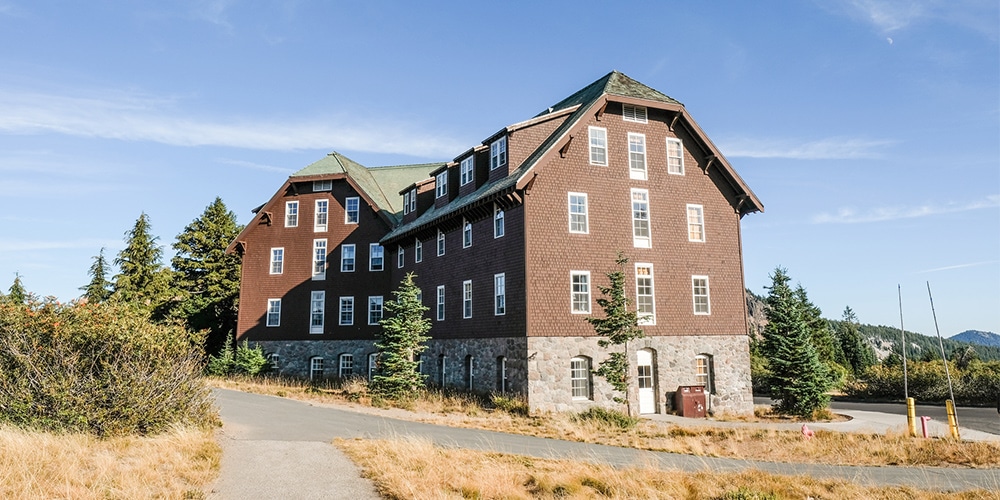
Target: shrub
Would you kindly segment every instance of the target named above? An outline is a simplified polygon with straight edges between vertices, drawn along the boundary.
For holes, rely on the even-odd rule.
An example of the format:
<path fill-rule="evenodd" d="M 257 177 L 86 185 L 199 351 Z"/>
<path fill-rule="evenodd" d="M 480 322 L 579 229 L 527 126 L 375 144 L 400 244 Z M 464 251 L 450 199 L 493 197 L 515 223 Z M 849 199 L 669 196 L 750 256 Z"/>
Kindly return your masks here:
<path fill-rule="evenodd" d="M 270 365 L 260 345 L 250 347 L 248 341 L 244 340 L 234 351 L 232 347 L 232 336 L 226 342 L 218 357 L 210 355 L 205 370 L 206 374 L 215 376 L 242 375 L 253 376 L 270 371 Z"/>
<path fill-rule="evenodd" d="M 517 395 L 511 395 L 494 393 L 490 395 L 490 400 L 493 406 L 497 409 L 512 415 L 529 416 L 529 407 L 525 398 Z"/>
<path fill-rule="evenodd" d="M 211 394 L 200 378 L 203 355 L 198 347 L 202 340 L 178 324 L 152 324 L 147 312 L 116 301 L 94 304 L 62 304 L 50 300 L 26 305 L 0 304 L 0 420 L 20 426 L 59 431 L 87 432 L 101 436 L 159 433 L 174 425 L 207 426 L 217 420 Z"/>
<path fill-rule="evenodd" d="M 628 430 L 634 428 L 638 424 L 640 419 L 636 417 L 632 417 L 620 411 L 602 408 L 594 406 L 587 410 L 576 415 L 574 419 L 579 422 L 590 422 L 624 430 Z"/>

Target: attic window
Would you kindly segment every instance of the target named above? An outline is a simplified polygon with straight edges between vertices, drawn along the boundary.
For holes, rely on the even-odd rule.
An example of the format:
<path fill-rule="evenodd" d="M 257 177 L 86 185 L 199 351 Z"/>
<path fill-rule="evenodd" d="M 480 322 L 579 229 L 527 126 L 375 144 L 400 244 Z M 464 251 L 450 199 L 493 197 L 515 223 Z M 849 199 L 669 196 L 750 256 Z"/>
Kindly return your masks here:
<path fill-rule="evenodd" d="M 647 109 L 641 106 L 627 105 L 623 105 L 623 119 L 626 121 L 641 123 L 647 123 Z"/>
<path fill-rule="evenodd" d="M 447 185 L 448 175 L 447 171 L 439 173 L 436 177 L 436 198 L 444 197 L 448 192 Z"/>
<path fill-rule="evenodd" d="M 490 171 L 507 165 L 507 138 L 504 136 L 495 141 L 491 144 L 490 163 Z"/>
<path fill-rule="evenodd" d="M 320 181 L 313 181 L 313 192 L 326 191 L 332 191 L 332 180 L 322 180 Z"/>

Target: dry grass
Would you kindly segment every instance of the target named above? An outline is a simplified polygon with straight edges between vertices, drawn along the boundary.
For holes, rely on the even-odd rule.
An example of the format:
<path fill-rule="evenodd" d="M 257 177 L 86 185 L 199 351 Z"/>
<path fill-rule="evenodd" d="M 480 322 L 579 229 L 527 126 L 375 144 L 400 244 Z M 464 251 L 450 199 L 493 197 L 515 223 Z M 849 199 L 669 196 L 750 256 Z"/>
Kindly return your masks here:
<path fill-rule="evenodd" d="M 772 461 L 846 465 L 889 465 L 961 467 L 1000 467 L 1000 443 L 957 441 L 945 439 L 912 439 L 902 433 L 874 434 L 850 433 L 816 430 L 814 440 L 804 440 L 800 432 L 746 427 L 679 426 L 662 422 L 643 420 L 636 428 L 626 431 L 597 423 L 574 420 L 571 415 L 554 413 L 526 417 L 487 409 L 475 398 L 430 391 L 403 410 L 371 408 L 363 381 L 354 381 L 343 386 L 315 387 L 307 383 L 270 378 L 257 379 L 213 379 L 209 383 L 221 387 L 318 402 L 353 405 L 355 409 L 392 417 L 450 426 L 482 429 L 559 439 L 696 455 Z"/>
<path fill-rule="evenodd" d="M 222 451 L 215 441 L 212 431 L 199 429 L 179 429 L 154 437 L 122 437 L 99 439 L 89 435 L 35 432 L 0 426 L 0 499 L 73 499 L 204 498 L 203 490 L 218 474 Z"/>
<path fill-rule="evenodd" d="M 618 469 L 610 466 L 565 460 L 538 459 L 506 454 L 439 448 L 427 441 L 414 438 L 394 440 L 340 440 L 336 442 L 362 469 L 365 476 L 373 480 L 382 496 L 392 499 L 443 499 L 448 498 L 509 499 L 589 498 L 634 499 L 721 499 L 725 500 L 794 498 L 835 499 L 998 499 L 1000 493 L 981 490 L 952 493 L 930 492 L 907 487 L 867 487 L 841 480 L 779 476 L 757 471 L 727 473 L 666 471 L 652 468 L 632 468 Z"/>

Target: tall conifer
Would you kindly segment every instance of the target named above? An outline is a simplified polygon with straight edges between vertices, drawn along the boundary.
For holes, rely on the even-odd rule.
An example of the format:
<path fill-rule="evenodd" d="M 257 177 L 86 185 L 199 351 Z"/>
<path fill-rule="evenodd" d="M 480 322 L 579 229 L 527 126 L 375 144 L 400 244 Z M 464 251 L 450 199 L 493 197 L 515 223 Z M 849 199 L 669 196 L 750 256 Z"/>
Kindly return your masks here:
<path fill-rule="evenodd" d="M 377 369 L 373 377 L 371 388 L 373 395 L 392 400 L 405 400 L 415 395 L 415 391 L 423 386 L 425 377 L 418 370 L 419 362 L 415 359 L 425 348 L 432 322 L 424 315 L 428 309 L 419 299 L 420 291 L 414 282 L 414 273 L 408 273 L 393 294 L 396 299 L 383 304 L 387 315 L 380 322 L 381 330 L 378 334 L 375 346 L 377 350 Z"/>
<path fill-rule="evenodd" d="M 165 307 L 172 297 L 170 285 L 172 272 L 161 264 L 162 250 L 156 243 L 159 238 L 151 235 L 148 216 L 143 212 L 133 227 L 125 233 L 126 247 L 120 251 L 115 261 L 120 271 L 114 278 L 114 294 L 122 300 L 133 304 L 150 311 L 157 317 L 163 317 Z"/>
<path fill-rule="evenodd" d="M 93 257 L 94 261 L 88 273 L 91 277 L 90 283 L 79 289 L 84 291 L 84 296 L 89 303 L 99 303 L 108 299 L 112 292 L 111 288 L 112 284 L 107 278 L 108 264 L 104 256 L 104 248 L 101 248 L 99 254 Z"/>

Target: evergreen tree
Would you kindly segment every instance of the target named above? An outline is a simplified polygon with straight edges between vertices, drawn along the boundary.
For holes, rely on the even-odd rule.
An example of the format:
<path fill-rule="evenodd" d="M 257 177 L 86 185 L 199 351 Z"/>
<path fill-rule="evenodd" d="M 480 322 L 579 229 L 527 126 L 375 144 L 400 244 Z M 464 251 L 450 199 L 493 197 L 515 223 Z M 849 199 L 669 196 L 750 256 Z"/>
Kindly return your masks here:
<path fill-rule="evenodd" d="M 821 309 L 810 301 L 804 287 L 799 283 L 793 292 L 802 312 L 802 316 L 817 351 L 820 361 L 826 363 L 832 363 L 845 364 L 844 354 L 830 327 L 829 321 L 823 318 Z"/>
<path fill-rule="evenodd" d="M 771 371 L 771 397 L 776 401 L 775 409 L 780 412 L 806 416 L 827 405 L 829 397 L 825 392 L 832 386 L 827 367 L 820 361 L 805 320 L 801 305 L 789 285 L 789 278 L 785 269 L 777 267 L 772 276 L 772 284 L 767 297 L 768 311 L 768 323 L 764 330 L 764 349 Z"/>
<path fill-rule="evenodd" d="M 374 396 L 392 400 L 404 400 L 413 397 L 418 389 L 423 386 L 425 376 L 418 372 L 419 364 L 415 357 L 425 350 L 432 321 L 424 315 L 428 308 L 422 304 L 419 298 L 420 291 L 414 282 L 414 273 L 408 273 L 393 294 L 396 299 L 383 304 L 387 315 L 380 322 L 382 329 L 378 334 L 375 346 L 377 351 L 377 368 L 371 384 L 371 391 Z"/>
<path fill-rule="evenodd" d="M 172 295 L 171 286 L 171 271 L 161 264 L 162 248 L 156 245 L 158 238 L 151 235 L 148 216 L 143 212 L 135 223 L 134 227 L 125 233 L 126 246 L 114 261 L 120 271 L 114 278 L 114 295 L 124 301 L 131 303 L 154 313 L 154 317 L 162 318 L 165 314 L 163 310 Z"/>
<path fill-rule="evenodd" d="M 99 255 L 93 257 L 94 261 L 88 273 L 91 277 L 90 283 L 79 289 L 85 292 L 83 296 L 90 303 L 99 303 L 108 299 L 112 292 L 111 288 L 112 284 L 107 278 L 107 272 L 108 264 L 104 256 L 104 248 L 101 248 Z"/>
<path fill-rule="evenodd" d="M 8 303 L 20 305 L 26 304 L 30 296 L 23 286 L 19 274 L 15 274 L 15 279 L 9 289 L 9 292 L 5 299 Z"/>
<path fill-rule="evenodd" d="M 603 348 L 622 346 L 622 351 L 611 352 L 606 360 L 601 361 L 594 373 L 604 378 L 610 383 L 615 390 L 624 393 L 624 399 L 616 397 L 615 402 L 624 403 L 630 416 L 632 414 L 629 396 L 629 373 L 628 342 L 634 339 L 643 337 L 643 332 L 638 326 L 638 313 L 629 307 L 629 301 L 625 291 L 625 264 L 629 261 L 620 251 L 615 261 L 617 268 L 606 274 L 610 282 L 609 286 L 597 286 L 603 296 L 597 299 L 597 303 L 604 310 L 605 318 L 589 317 L 585 319 L 594 327 L 596 333 L 603 338 L 598 340 L 598 345 Z"/>
<path fill-rule="evenodd" d="M 864 370 L 876 363 L 873 349 L 864 340 L 859 331 L 857 318 L 853 310 L 848 305 L 842 315 L 843 319 L 837 331 L 839 341 L 845 358 L 846 364 L 852 371 L 855 376 L 860 376 Z"/>
<path fill-rule="evenodd" d="M 238 255 L 226 254 L 226 247 L 242 232 L 242 226 L 237 224 L 235 214 L 228 209 L 218 196 L 205 210 L 203 214 L 186 226 L 173 245 L 177 255 L 171 260 L 174 271 L 174 285 L 181 297 L 171 313 L 184 319 L 192 330 L 208 330 L 206 341 L 206 352 L 213 353 L 219 352 L 228 337 L 234 334 L 237 319 L 240 278 L 240 261 Z"/>

